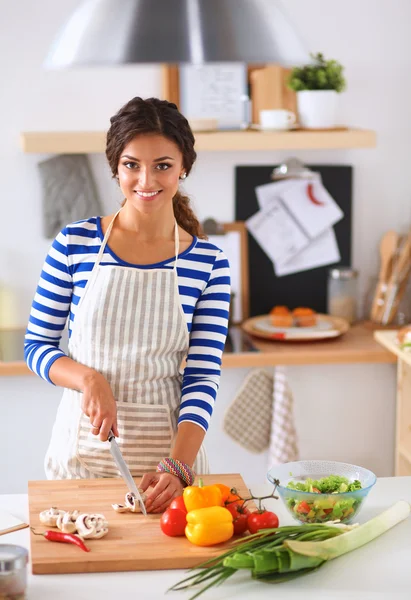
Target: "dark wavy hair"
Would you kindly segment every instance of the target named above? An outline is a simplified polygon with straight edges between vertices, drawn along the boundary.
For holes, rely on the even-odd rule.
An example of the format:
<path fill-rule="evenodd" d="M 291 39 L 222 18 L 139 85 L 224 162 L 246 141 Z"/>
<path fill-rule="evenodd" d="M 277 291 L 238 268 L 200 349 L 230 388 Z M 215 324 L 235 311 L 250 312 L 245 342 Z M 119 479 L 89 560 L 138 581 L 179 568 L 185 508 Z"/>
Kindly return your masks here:
<path fill-rule="evenodd" d="M 195 140 L 188 121 L 179 111 L 176 104 L 156 98 L 143 99 L 139 97 L 135 97 L 124 105 L 110 120 L 111 124 L 107 134 L 106 154 L 113 176 L 117 176 L 118 165 L 120 157 L 124 148 L 136 135 L 145 134 L 157 134 L 162 135 L 176 144 L 182 153 L 185 172 L 189 174 L 196 159 L 196 153 L 194 149 Z M 201 238 L 205 237 L 200 224 L 190 206 L 190 199 L 178 190 L 173 199 L 174 214 L 178 224 L 190 234 Z"/>

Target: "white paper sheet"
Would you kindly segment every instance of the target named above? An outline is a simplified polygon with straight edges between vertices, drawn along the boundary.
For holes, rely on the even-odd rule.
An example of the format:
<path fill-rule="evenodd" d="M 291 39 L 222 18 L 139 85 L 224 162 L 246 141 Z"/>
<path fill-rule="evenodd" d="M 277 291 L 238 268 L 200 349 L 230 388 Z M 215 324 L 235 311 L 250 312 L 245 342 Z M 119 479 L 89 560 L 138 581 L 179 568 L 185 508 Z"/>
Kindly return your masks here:
<path fill-rule="evenodd" d="M 341 258 L 334 230 L 331 228 L 324 232 L 314 240 L 296 256 L 286 263 L 282 264 L 274 264 L 275 276 L 280 277 L 294 273 L 316 268 L 339 262 Z"/>
<path fill-rule="evenodd" d="M 299 224 L 309 238 L 314 239 L 319 235 L 343 218 L 343 212 L 323 185 L 319 174 L 312 179 L 292 179 L 265 184 L 256 188 L 256 194 L 260 208 L 266 207 L 275 198 L 279 198 L 291 215 Z"/>
<path fill-rule="evenodd" d="M 234 323 L 240 323 L 243 319 L 243 312 L 241 293 L 242 286 L 241 277 L 241 235 L 239 231 L 230 231 L 223 235 L 208 236 L 209 242 L 215 245 L 223 251 L 227 258 L 230 265 L 231 287 L 233 294 L 231 310 L 232 312 L 231 318 Z"/>
<path fill-rule="evenodd" d="M 323 186 L 320 174 L 314 174 L 312 179 L 289 179 L 273 182 L 256 187 L 257 200 L 261 210 L 248 220 L 253 224 L 252 219 L 258 215 L 258 219 L 265 218 L 270 207 L 277 206 L 277 216 L 275 225 L 272 219 L 267 220 L 262 228 L 256 219 L 258 225 L 256 235 L 251 231 L 262 248 L 269 256 L 273 262 L 275 273 L 279 277 L 339 262 L 340 254 L 335 234 L 331 226 L 343 217 L 343 213 L 332 197 Z M 294 221 L 299 228 L 305 242 L 298 236 L 299 243 L 292 247 L 283 247 L 283 253 L 279 250 L 268 252 L 268 245 L 271 249 L 276 243 L 283 244 L 281 236 L 276 240 L 270 239 L 286 226 L 286 231 L 296 231 L 290 227 L 290 221 Z"/>
<path fill-rule="evenodd" d="M 299 223 L 306 233 L 312 240 L 343 218 L 343 212 L 323 185 L 319 180 L 307 182 L 303 180 L 297 182 L 292 186 L 286 188 L 281 195 L 281 200 L 293 216 Z"/>
<path fill-rule="evenodd" d="M 302 230 L 295 220 L 284 207 L 280 200 L 274 197 L 261 209 L 246 221 L 246 227 L 273 262 L 277 264 L 282 264 L 287 262 L 299 253 L 302 249 L 308 245 L 310 239 Z"/>
<path fill-rule="evenodd" d="M 275 198 L 281 197 L 282 193 L 288 188 L 292 187 L 295 183 L 296 180 L 292 179 L 284 179 L 286 180 L 275 181 L 255 187 L 255 191 L 260 209 L 264 208 Z M 304 179 L 307 183 L 309 180 Z"/>

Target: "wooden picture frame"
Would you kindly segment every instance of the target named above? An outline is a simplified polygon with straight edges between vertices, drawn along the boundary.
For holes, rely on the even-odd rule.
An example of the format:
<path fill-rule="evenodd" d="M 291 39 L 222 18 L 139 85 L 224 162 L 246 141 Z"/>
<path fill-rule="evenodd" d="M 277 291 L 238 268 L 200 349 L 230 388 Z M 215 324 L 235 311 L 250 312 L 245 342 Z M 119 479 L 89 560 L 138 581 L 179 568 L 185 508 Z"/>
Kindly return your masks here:
<path fill-rule="evenodd" d="M 244 222 L 240 221 L 234 222 L 222 223 L 221 228 L 223 232 L 215 235 L 208 235 L 211 243 L 215 243 L 226 255 L 230 263 L 233 295 L 232 304 L 230 307 L 230 324 L 239 324 L 249 318 L 249 309 L 250 305 L 249 292 L 249 271 L 248 248 L 248 233 Z M 230 243 L 225 246 L 224 241 L 225 235 L 234 232 L 238 233 L 238 241 L 234 243 L 233 237 L 227 239 Z M 239 299 L 239 306 L 236 300 L 237 296 Z M 233 255 L 234 250 L 236 255 Z M 238 286 L 238 289 L 234 289 Z"/>

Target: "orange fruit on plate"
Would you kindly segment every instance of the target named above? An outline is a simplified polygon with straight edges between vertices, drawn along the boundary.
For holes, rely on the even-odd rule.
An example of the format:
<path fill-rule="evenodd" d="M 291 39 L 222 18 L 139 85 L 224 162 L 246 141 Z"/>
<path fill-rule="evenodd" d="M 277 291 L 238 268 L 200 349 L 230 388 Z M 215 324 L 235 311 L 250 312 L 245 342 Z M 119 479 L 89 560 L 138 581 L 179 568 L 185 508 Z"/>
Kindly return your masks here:
<path fill-rule="evenodd" d="M 276 327 L 293 327 L 293 316 L 290 310 L 285 306 L 274 306 L 269 313 L 270 319 L 271 324 Z"/>

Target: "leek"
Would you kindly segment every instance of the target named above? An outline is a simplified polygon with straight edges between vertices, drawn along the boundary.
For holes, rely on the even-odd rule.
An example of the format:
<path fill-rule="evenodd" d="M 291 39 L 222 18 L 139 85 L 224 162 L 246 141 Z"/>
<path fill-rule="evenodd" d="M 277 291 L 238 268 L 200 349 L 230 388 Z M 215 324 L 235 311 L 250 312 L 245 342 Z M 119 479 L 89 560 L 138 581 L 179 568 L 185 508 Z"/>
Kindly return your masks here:
<path fill-rule="evenodd" d="M 355 528 L 336 539 L 329 539 L 322 541 L 303 541 L 285 540 L 284 545 L 294 552 L 306 556 L 318 558 L 324 560 L 331 560 L 360 547 L 366 544 L 387 531 L 409 516 L 410 512 L 410 503 L 403 501 L 399 501 L 387 510 L 360 526 Z"/>
<path fill-rule="evenodd" d="M 214 586 L 221 584 L 239 570 L 249 569 L 254 580 L 270 583 L 278 583 L 302 576 L 320 568 L 325 562 L 362 546 L 371 541 L 408 517 L 410 513 L 410 506 L 406 501 L 401 501 L 363 525 L 323 524 L 307 524 L 295 526 L 285 526 L 259 532 L 240 539 L 233 543 L 230 549 L 219 557 L 215 557 L 190 570 L 195 572 L 173 586 L 171 590 L 189 589 L 204 583 L 205 585 L 190 598 L 193 600 Z"/>

